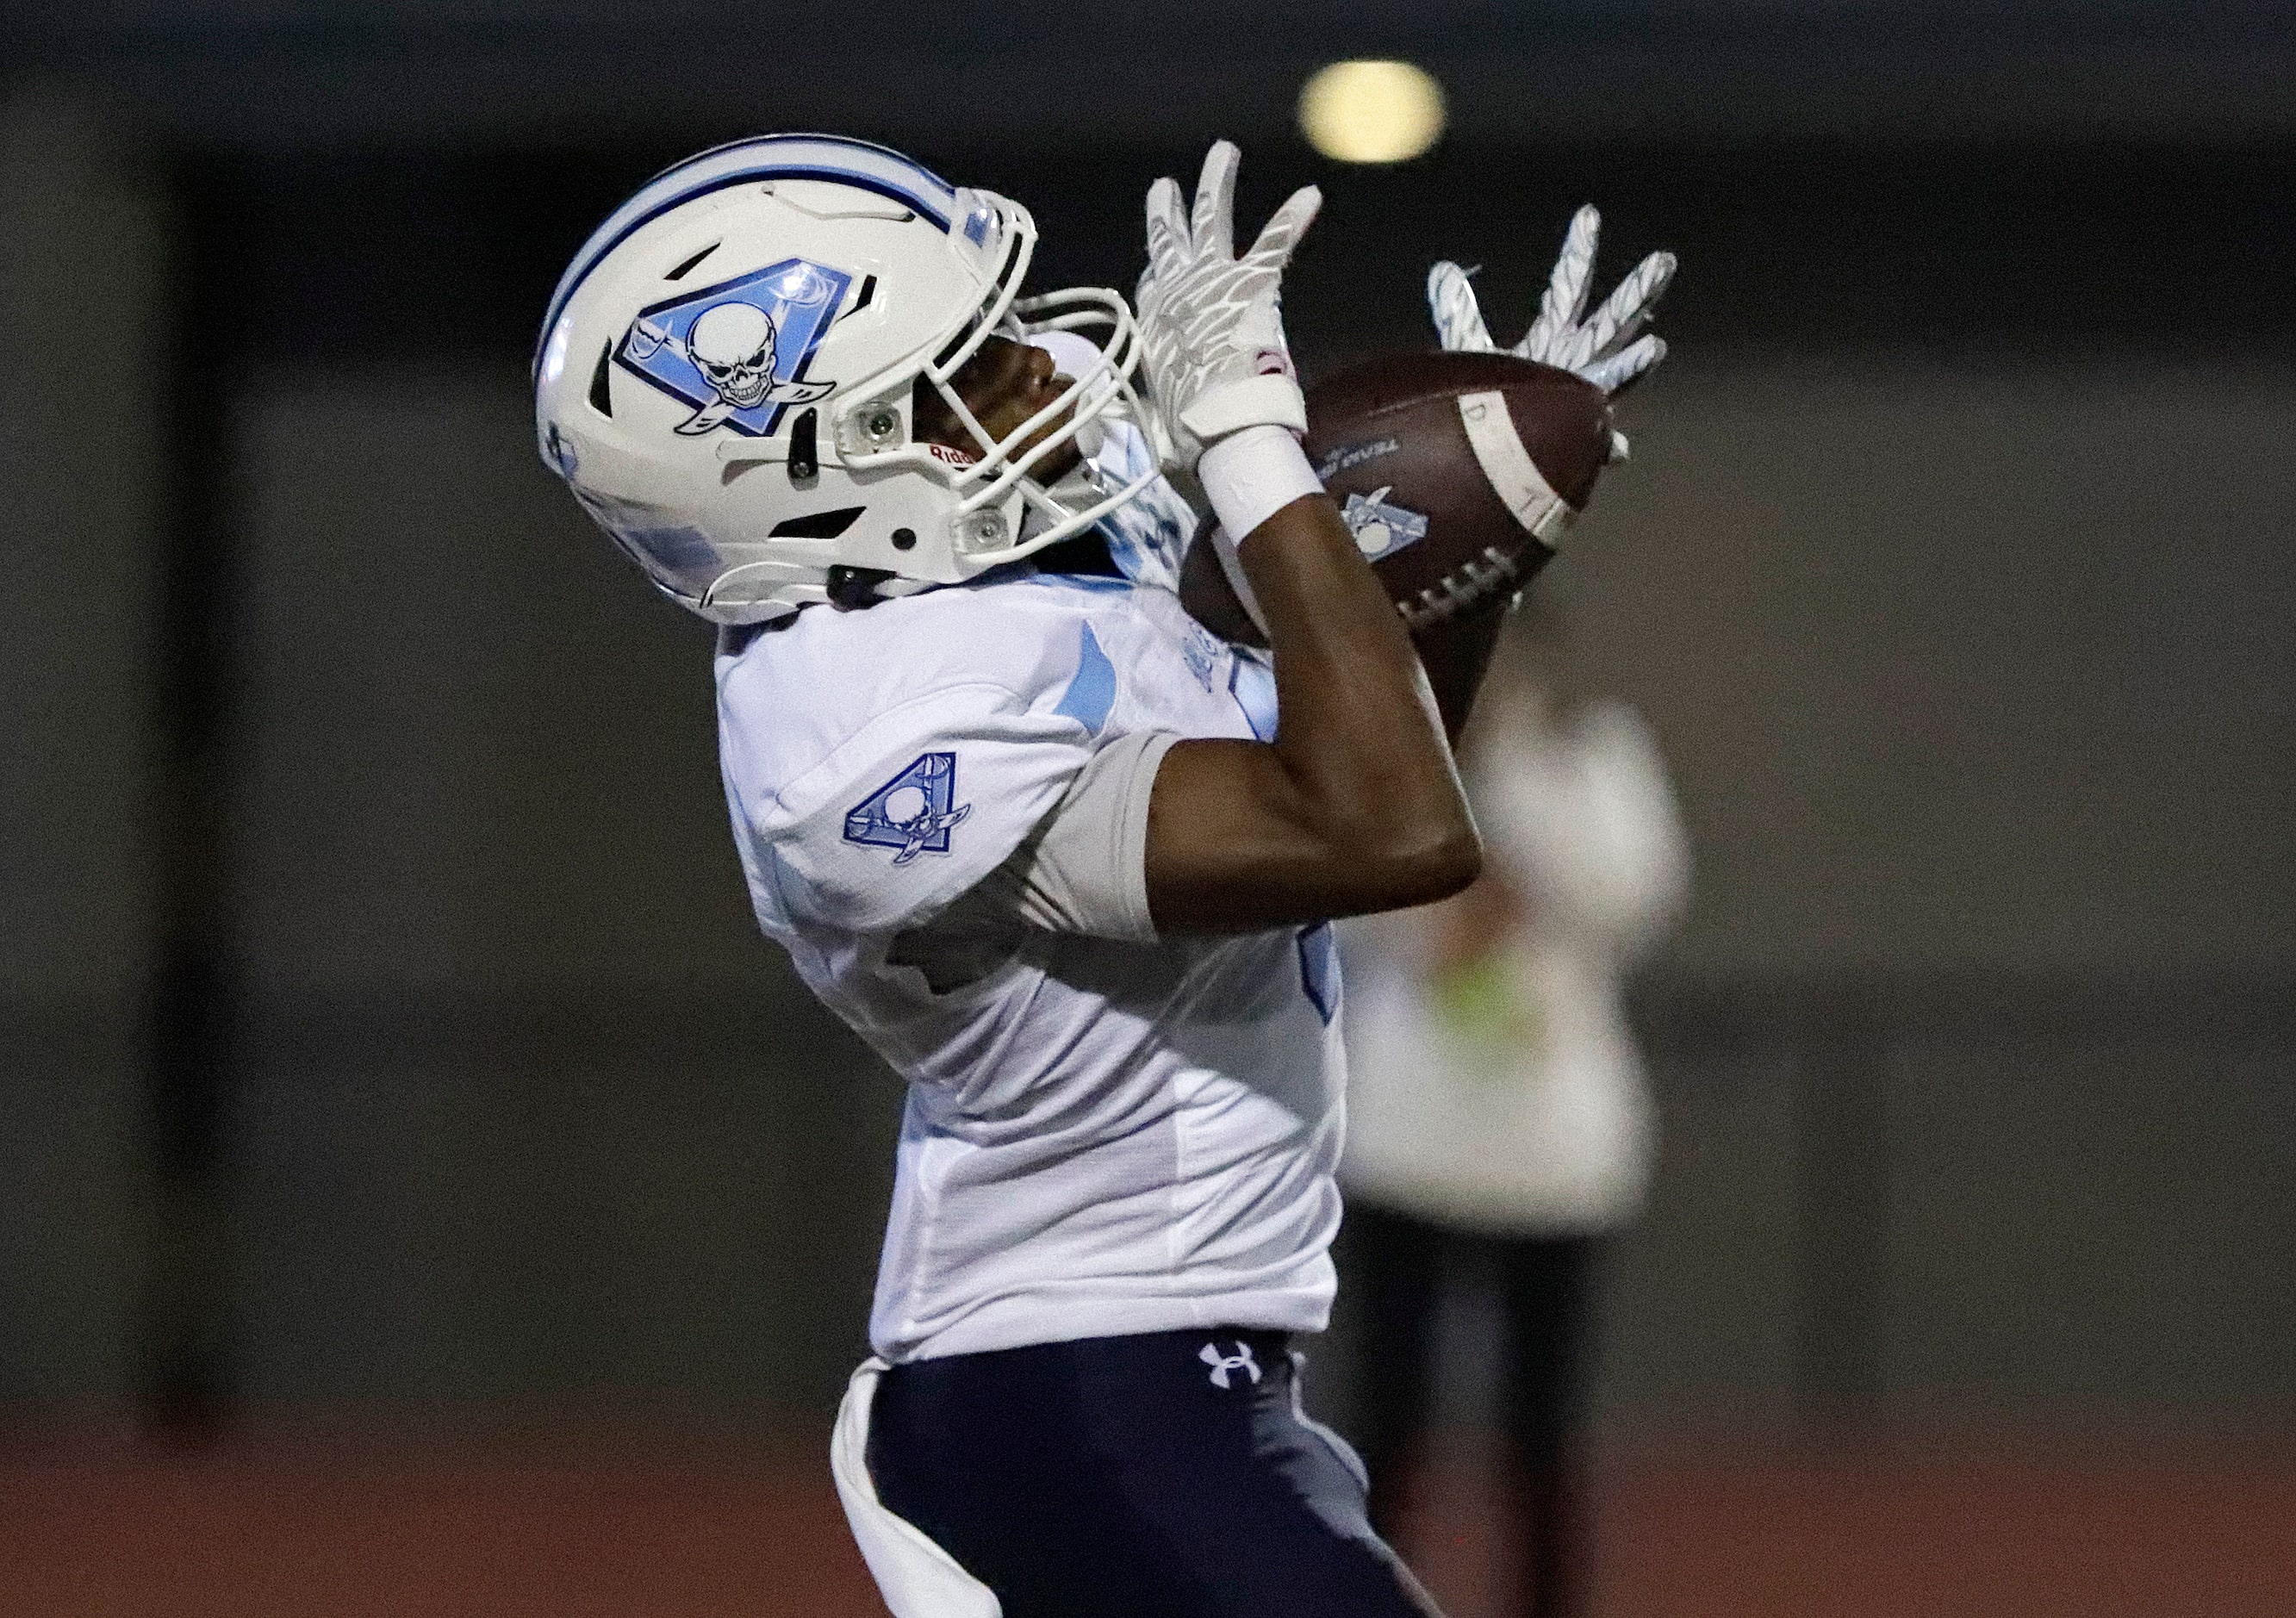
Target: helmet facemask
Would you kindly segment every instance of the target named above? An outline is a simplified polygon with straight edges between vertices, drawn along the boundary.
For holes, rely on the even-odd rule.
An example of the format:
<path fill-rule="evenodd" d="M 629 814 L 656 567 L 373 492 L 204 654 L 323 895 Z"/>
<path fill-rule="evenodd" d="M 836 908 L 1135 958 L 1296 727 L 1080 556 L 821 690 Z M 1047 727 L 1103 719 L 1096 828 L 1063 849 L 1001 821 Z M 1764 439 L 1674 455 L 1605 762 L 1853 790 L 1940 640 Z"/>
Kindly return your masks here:
<path fill-rule="evenodd" d="M 982 234 L 1007 243 L 996 281 L 976 311 L 934 356 L 907 371 L 908 389 L 929 389 L 981 449 L 976 453 L 913 438 L 914 419 L 899 423 L 898 444 L 887 444 L 887 394 L 903 380 L 898 374 L 872 382 L 877 402 L 847 410 L 838 420 L 838 444 L 847 467 L 857 471 L 897 466 L 933 478 L 957 497 L 949 517 L 954 550 L 971 574 L 1017 559 L 1090 528 L 1154 480 L 1155 472 L 1107 487 L 1089 468 L 1107 419 L 1145 422 L 1147 413 L 1132 382 L 1141 354 L 1131 309 L 1119 294 L 1107 289 L 1073 288 L 1020 300 L 1015 295 L 1032 256 L 1037 230 L 1025 208 L 992 193 L 972 192 L 975 219 L 986 215 L 996 220 Z M 1072 333 L 1093 346 L 1096 362 L 1051 402 L 1001 437 L 990 434 L 952 382 L 992 335 L 1020 342 L 1052 332 Z M 1039 480 L 1035 471 L 1072 443 L 1080 454 L 1079 467 L 1055 480 Z"/>

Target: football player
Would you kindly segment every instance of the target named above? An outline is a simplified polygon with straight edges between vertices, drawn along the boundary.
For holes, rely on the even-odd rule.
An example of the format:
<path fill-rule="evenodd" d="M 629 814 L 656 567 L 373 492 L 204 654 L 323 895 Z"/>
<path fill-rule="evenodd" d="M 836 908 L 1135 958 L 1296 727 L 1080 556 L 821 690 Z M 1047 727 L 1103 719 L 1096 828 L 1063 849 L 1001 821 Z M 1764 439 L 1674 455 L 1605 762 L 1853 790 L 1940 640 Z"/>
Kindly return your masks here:
<path fill-rule="evenodd" d="M 1365 1522 L 1360 1464 L 1300 1410 L 1292 1334 L 1322 1330 L 1331 1305 L 1342 1071 L 1331 918 L 1428 902 L 1470 883 L 1480 854 L 1431 695 L 1398 617 L 1299 448 L 1305 414 L 1277 313 L 1281 274 L 1320 199 L 1300 190 L 1240 254 L 1231 227 L 1236 149 L 1214 145 L 1190 208 L 1169 179 L 1152 188 L 1138 314 L 1106 290 L 1017 298 L 1036 237 L 1026 209 L 863 142 L 772 136 L 705 152 L 652 180 L 592 235 L 553 295 L 536 366 L 541 450 L 603 528 L 670 598 L 715 623 L 722 768 L 734 838 L 758 920 L 813 990 L 909 1081 L 866 1361 L 840 1411 L 832 1466 L 857 1540 L 896 1615 L 1418 1614 L 1433 1609 Z M 1242 653 L 1194 623 L 1177 597 L 1179 557 L 1198 521 L 1168 470 L 1238 537 L 1223 558 L 1273 650 Z"/>

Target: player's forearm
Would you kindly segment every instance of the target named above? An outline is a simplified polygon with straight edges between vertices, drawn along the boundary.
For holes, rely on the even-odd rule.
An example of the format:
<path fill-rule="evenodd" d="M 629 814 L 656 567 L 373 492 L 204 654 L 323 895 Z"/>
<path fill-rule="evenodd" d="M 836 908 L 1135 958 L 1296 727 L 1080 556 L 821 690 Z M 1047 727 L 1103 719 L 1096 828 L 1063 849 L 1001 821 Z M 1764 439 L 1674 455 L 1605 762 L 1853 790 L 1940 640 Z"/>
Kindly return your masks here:
<path fill-rule="evenodd" d="M 1278 691 L 1279 735 L 1274 745 L 1206 740 L 1177 743 L 1165 755 L 1149 800 L 1144 862 L 1149 907 L 1159 931 L 1259 928 L 1425 902 L 1472 881 L 1480 853 L 1430 694 L 1399 621 L 1299 446 L 1306 413 L 1281 330 L 1279 275 L 1321 200 L 1312 186 L 1294 193 L 1241 255 L 1232 228 L 1236 149 L 1217 142 L 1208 155 L 1191 210 L 1173 181 L 1158 180 L 1146 201 L 1149 264 L 1137 293 L 1142 349 L 1172 460 L 1194 471 L 1223 533 L 1238 537 L 1242 571 L 1269 631 Z"/>
<path fill-rule="evenodd" d="M 1377 902 L 1349 908 L 1383 908 L 1439 898 L 1472 880 L 1480 858 L 1474 827 L 1458 782 L 1433 694 L 1401 622 L 1327 496 L 1311 495 L 1282 507 L 1245 538 L 1237 554 L 1270 630 L 1281 719 L 1274 752 L 1297 796 L 1295 814 Z"/>

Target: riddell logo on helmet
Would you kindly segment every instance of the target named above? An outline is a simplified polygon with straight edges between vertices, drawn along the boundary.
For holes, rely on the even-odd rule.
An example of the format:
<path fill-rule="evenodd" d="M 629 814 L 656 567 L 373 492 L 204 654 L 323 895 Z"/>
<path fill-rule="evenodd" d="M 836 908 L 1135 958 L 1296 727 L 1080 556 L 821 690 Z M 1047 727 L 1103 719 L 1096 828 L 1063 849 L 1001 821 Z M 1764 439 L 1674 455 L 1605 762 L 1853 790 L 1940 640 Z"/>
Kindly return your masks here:
<path fill-rule="evenodd" d="M 961 467 L 977 464 L 981 457 L 973 454 L 936 442 L 929 442 L 924 446 L 932 456 L 947 464 Z"/>

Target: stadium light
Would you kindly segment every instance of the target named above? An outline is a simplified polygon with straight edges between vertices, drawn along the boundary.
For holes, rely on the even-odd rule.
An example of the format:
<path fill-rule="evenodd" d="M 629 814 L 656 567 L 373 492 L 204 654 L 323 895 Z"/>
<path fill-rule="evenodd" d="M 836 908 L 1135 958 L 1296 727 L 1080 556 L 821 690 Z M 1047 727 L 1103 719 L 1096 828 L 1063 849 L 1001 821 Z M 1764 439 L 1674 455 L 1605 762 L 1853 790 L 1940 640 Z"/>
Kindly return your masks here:
<path fill-rule="evenodd" d="M 1313 74 L 1302 87 L 1299 105 L 1299 123 L 1313 148 L 1326 157 L 1354 163 L 1392 163 L 1420 156 L 1439 140 L 1445 125 L 1444 96 L 1439 82 L 1424 70 L 1402 61 L 1361 60 L 1330 64 Z"/>

